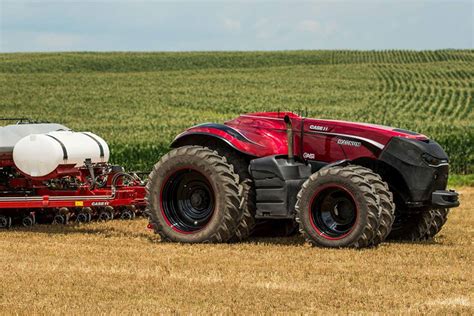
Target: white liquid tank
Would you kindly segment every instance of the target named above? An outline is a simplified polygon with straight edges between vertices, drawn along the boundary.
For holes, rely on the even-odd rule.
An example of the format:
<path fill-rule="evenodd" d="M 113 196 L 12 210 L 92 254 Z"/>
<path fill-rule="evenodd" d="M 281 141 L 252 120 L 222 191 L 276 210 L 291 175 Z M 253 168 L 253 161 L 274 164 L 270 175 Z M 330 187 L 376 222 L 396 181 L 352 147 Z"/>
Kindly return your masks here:
<path fill-rule="evenodd" d="M 55 131 L 44 134 L 34 134 L 24 137 L 16 143 L 13 149 L 13 160 L 17 168 L 23 173 L 32 177 L 42 177 L 46 176 L 54 171 L 59 167 L 63 165 L 74 165 L 74 167 L 79 167 L 83 166 L 86 159 L 90 159 L 92 164 L 108 162 L 110 154 L 108 145 L 102 138 L 92 133 L 85 132 L 59 131 Z"/>

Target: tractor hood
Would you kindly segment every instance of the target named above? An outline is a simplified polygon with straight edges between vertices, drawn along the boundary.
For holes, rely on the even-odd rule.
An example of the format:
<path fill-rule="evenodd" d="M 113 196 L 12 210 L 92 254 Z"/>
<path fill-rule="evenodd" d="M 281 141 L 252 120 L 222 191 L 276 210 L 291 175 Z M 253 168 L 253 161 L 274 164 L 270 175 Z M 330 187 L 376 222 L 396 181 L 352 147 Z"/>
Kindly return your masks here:
<path fill-rule="evenodd" d="M 326 134 L 343 137 L 358 139 L 365 141 L 372 144 L 381 149 L 394 137 L 399 137 L 423 141 L 429 140 L 427 136 L 411 131 L 399 128 L 373 124 L 344 121 L 332 120 L 308 119 L 303 119 L 302 122 L 304 132 Z"/>
<path fill-rule="evenodd" d="M 387 134 L 391 136 L 395 136 L 408 138 L 413 139 L 424 140 L 429 139 L 425 135 L 412 131 L 400 128 L 382 125 L 366 123 L 345 121 L 335 120 L 328 120 L 308 119 L 313 120 L 317 123 L 326 124 L 324 125 L 330 126 L 346 128 L 353 128 L 359 130 L 367 130 L 372 131 L 378 133 Z"/>
<path fill-rule="evenodd" d="M 364 141 L 370 143 L 382 150 L 388 142 L 394 137 L 399 137 L 424 141 L 428 140 L 427 136 L 414 132 L 394 127 L 366 123 L 362 123 L 346 121 L 321 119 L 305 118 L 290 112 L 264 112 L 260 113 L 254 113 L 242 115 L 235 119 L 224 123 L 241 131 L 251 139 L 258 142 L 258 139 L 252 139 L 255 128 L 263 130 L 285 130 L 286 128 L 283 118 L 288 115 L 292 122 L 293 129 L 295 133 L 301 132 L 302 128 L 304 133 L 312 133 L 330 135 L 351 139 Z"/>

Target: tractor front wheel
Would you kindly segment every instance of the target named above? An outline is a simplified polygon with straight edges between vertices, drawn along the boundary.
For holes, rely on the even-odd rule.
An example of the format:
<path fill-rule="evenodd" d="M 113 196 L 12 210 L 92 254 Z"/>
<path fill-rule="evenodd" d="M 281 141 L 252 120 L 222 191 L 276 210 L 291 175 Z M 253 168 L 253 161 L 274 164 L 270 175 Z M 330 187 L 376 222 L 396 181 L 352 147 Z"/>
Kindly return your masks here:
<path fill-rule="evenodd" d="M 373 185 L 354 168 L 337 166 L 318 171 L 312 175 L 304 183 L 298 194 L 298 198 L 296 206 L 296 219 L 300 226 L 300 231 L 308 242 L 314 246 L 331 247 L 349 247 L 360 248 L 369 247 L 376 236 L 380 222 L 379 199 Z"/>

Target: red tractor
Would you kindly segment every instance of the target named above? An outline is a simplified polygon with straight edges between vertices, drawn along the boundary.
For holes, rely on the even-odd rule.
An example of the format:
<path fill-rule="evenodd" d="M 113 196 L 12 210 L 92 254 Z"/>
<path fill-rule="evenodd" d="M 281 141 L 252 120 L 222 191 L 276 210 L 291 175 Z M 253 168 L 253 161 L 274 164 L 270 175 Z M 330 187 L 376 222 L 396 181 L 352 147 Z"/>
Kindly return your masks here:
<path fill-rule="evenodd" d="M 207 123 L 194 126 L 177 136 L 171 145 L 173 149 L 161 158 L 149 176 L 146 198 L 153 228 L 166 241 L 194 243 L 239 241 L 247 237 L 258 228 L 277 229 L 287 234 L 294 233 L 297 226 L 307 241 L 316 246 L 364 248 L 377 245 L 387 239 L 422 240 L 432 237 L 439 232 L 447 217 L 449 209 L 459 205 L 457 192 L 446 190 L 449 166 L 447 155 L 437 143 L 423 135 L 403 129 L 370 124 L 306 118 L 289 112 L 267 112 L 242 115 L 224 124 Z"/>
<path fill-rule="evenodd" d="M 145 209 L 145 185 L 137 175 L 124 172 L 122 167 L 108 164 L 109 148 L 106 142 L 97 135 L 87 132 L 74 132 L 62 125 L 49 123 L 33 123 L 20 119 L 17 124 L 0 127 L 0 228 L 7 228 L 16 223 L 25 226 L 32 226 L 36 221 L 65 224 L 70 220 L 78 222 L 88 222 L 95 218 L 106 221 L 116 217 L 124 219 L 132 219 L 136 213 Z"/>

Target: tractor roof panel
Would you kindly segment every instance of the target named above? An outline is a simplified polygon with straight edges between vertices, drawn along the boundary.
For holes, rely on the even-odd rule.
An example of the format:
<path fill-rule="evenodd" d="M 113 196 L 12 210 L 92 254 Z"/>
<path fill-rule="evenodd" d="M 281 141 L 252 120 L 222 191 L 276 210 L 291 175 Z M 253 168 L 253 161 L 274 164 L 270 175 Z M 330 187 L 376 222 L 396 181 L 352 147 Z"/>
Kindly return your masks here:
<path fill-rule="evenodd" d="M 7 153 L 12 152 L 15 145 L 19 140 L 29 135 L 34 134 L 41 134 L 48 133 L 53 131 L 66 130 L 71 130 L 65 126 L 60 124 L 48 123 L 41 123 L 39 124 L 24 124 L 8 125 L 0 128 L 0 153 Z"/>

